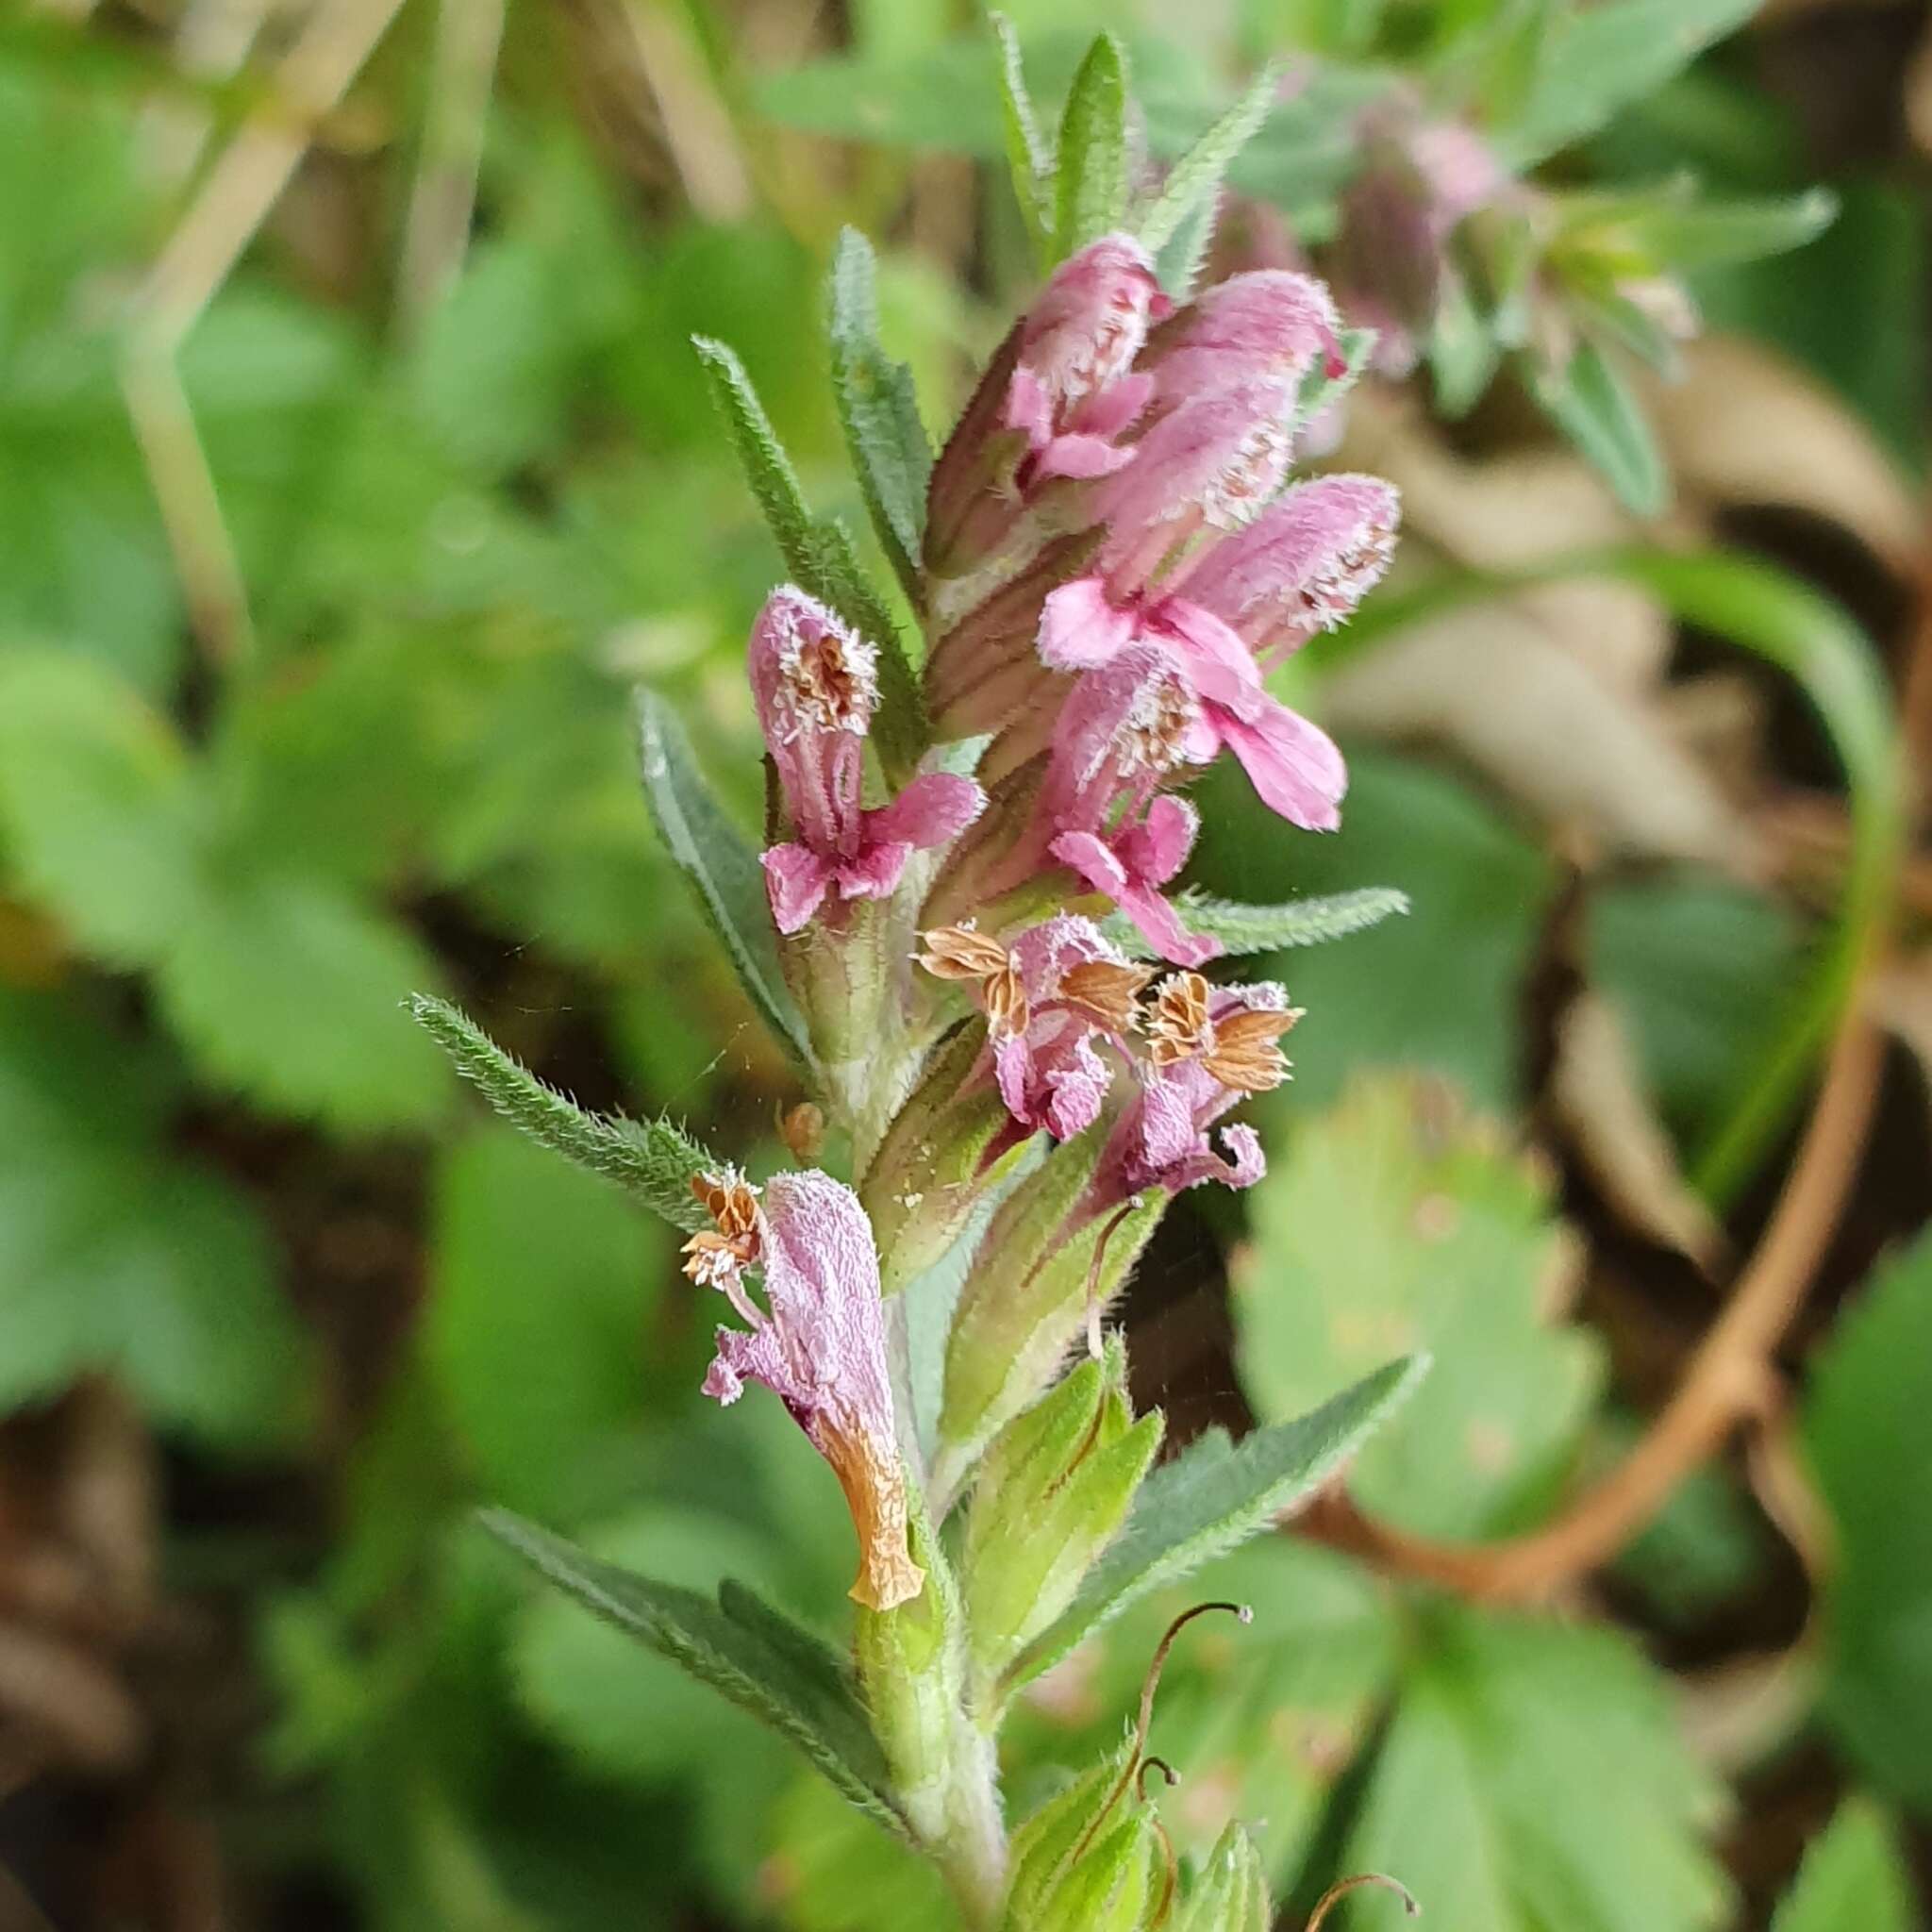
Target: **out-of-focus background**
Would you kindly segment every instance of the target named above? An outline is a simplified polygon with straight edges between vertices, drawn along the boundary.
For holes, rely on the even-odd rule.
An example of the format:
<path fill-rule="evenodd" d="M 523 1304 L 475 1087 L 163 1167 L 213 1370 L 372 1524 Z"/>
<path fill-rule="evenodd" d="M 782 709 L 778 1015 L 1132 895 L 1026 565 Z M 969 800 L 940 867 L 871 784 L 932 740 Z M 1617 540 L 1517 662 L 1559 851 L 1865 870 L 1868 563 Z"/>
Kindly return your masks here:
<path fill-rule="evenodd" d="M 826 389 L 822 276 L 841 224 L 876 241 L 883 336 L 912 366 L 935 438 L 1033 279 L 1001 152 L 991 40 L 956 0 L 14 0 L 0 19 L 0 1915 L 7 1932 L 539 1932 L 777 1924 L 808 1932 L 945 1924 L 927 1879 L 746 1722 L 519 1576 L 470 1520 L 496 1500 L 679 1581 L 741 1574 L 835 1626 L 849 1561 L 836 1490 L 774 1403 L 701 1400 L 710 1315 L 655 1223 L 480 1116 L 398 1003 L 439 990 L 585 1104 L 688 1118 L 713 1146 L 769 1162 L 793 1089 L 647 824 L 632 769 L 630 687 L 667 691 L 748 824 L 759 792 L 741 639 L 779 564 L 721 438 L 688 338 L 736 347 L 820 506 L 863 525 Z M 1254 1631 L 1196 1642 L 1169 1673 L 1156 1744 L 1183 1774 L 1168 1812 L 1184 1849 L 1254 1816 L 1285 1899 L 1368 1864 L 1403 1876 L 1441 1932 L 1906 1929 L 1932 1859 L 1932 1249 L 1916 1238 L 1932 1194 L 1932 873 L 1897 840 L 1896 758 L 1932 724 L 1925 450 L 1932 38 L 1919 5 L 1689 0 L 1011 0 L 1033 90 L 1050 110 L 1094 27 L 1124 39 L 1156 171 L 1272 56 L 1291 64 L 1215 242 L 1218 267 L 1315 260 L 1360 314 L 1400 323 L 1324 457 L 1403 484 L 1405 563 L 1354 628 L 1311 649 L 1293 691 L 1347 742 L 1355 784 L 1339 838 L 1293 836 L 1216 784 L 1196 879 L 1242 899 L 1389 884 L 1414 908 L 1369 934 L 1270 962 L 1304 1008 L 1296 1082 L 1262 1110 L 1274 1173 L 1249 1198 L 1183 1201 L 1127 1306 L 1140 1396 L 1168 1405 L 1171 1435 L 1293 1414 L 1407 1345 L 1436 1352 L 1430 1390 L 1358 1472 L 1354 1516 L 1246 1552 L 1204 1591 L 1255 1602 Z M 1562 1515 L 1682 1386 L 1726 1299 L 1750 1291 L 1774 1312 L 1715 1376 L 1719 1440 L 1626 1547 L 1524 1593 L 1483 1568 L 1481 1545 Z M 1016 1791 L 1112 1736 L 1166 1603 L 1049 1678 L 1015 1730 Z M 1468 208 L 1428 204 L 1411 136 L 1445 122 L 1482 133 L 1508 177 Z M 1478 1558 L 1435 1583 L 1364 1519 Z"/>

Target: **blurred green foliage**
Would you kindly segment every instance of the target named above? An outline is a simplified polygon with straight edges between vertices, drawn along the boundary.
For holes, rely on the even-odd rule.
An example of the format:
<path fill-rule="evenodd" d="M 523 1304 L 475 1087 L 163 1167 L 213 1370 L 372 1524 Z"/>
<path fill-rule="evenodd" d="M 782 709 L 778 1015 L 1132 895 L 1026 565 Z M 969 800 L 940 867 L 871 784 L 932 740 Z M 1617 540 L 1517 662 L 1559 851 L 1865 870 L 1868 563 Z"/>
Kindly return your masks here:
<path fill-rule="evenodd" d="M 674 1585 L 741 1577 L 835 1630 L 849 1566 L 837 1488 L 771 1402 L 719 1412 L 696 1394 L 708 1336 L 660 1228 L 596 1182 L 474 1117 L 404 1000 L 462 991 L 538 1071 L 641 1116 L 667 1110 L 736 1157 L 767 1155 L 790 1074 L 640 800 L 630 688 L 645 677 L 675 706 L 747 835 L 761 792 L 738 652 L 780 560 L 742 487 L 688 339 L 711 336 L 740 354 L 816 512 L 865 526 L 825 385 L 824 257 L 842 219 L 891 234 L 876 268 L 881 330 L 936 434 L 1032 273 L 1005 190 L 995 44 L 935 3 L 851 5 L 848 46 L 820 46 L 809 10 L 629 2 L 675 48 L 753 185 L 707 183 L 702 154 L 584 103 L 597 62 L 535 9 L 510 10 L 461 273 L 412 330 L 395 322 L 394 243 L 435 73 L 417 7 L 187 341 L 181 376 L 248 604 L 251 643 L 224 645 L 188 601 L 121 385 L 127 305 L 204 175 L 156 159 L 159 106 L 225 136 L 261 76 L 183 81 L 151 17 L 0 21 L 0 1405 L 27 1413 L 82 1376 L 115 1376 L 188 1469 L 297 1473 L 326 1497 L 327 1540 L 250 1579 L 247 1641 L 275 1708 L 249 1774 L 321 1818 L 323 1863 L 368 1927 L 525 1932 L 779 1920 L 807 1932 L 945 1921 L 928 1874 L 754 1724 L 560 1598 L 535 1596 L 469 1521 L 477 1502 L 509 1504 Z M 1238 1379 L 1261 1421 L 1295 1415 L 1416 1340 L 1436 1351 L 1436 1381 L 1358 1468 L 1355 1494 L 1407 1528 L 1464 1537 L 1522 1526 L 1614 1437 L 1595 1335 L 1548 1300 L 1572 1232 L 1519 1142 L 1531 1090 L 1522 1005 L 1563 880 L 1544 825 L 1455 762 L 1364 741 L 1339 838 L 1278 840 L 1224 772 L 1206 785 L 1198 885 L 1246 902 L 1388 884 L 1409 894 L 1409 917 L 1273 964 L 1309 1010 L 1295 1085 L 1267 1114 L 1277 1171 L 1251 1205 L 1235 1314 Z M 1154 1744 L 1185 1772 L 1168 1814 L 1182 1851 L 1201 1855 L 1230 1816 L 1259 1816 L 1275 1881 L 1307 1905 L 1338 1865 L 1398 1873 L 1450 1932 L 1689 1932 L 1730 1908 L 1711 1848 L 1721 1779 L 1685 1745 L 1663 1674 L 1608 1628 L 1451 1605 L 1325 1550 L 1280 1539 L 1223 1560 L 1201 1587 L 1257 1606 L 1254 1631 L 1191 1639 L 1164 1685 Z M 1121 27 L 1156 157 L 1171 160 L 1236 99 L 1236 71 L 1314 53 L 1231 177 L 1311 247 L 1333 237 L 1358 108 L 1394 75 L 1426 75 L 1561 191 L 1628 189 L 1692 167 L 1722 194 L 1790 211 L 1811 178 L 1801 141 L 1730 49 L 1685 67 L 1753 9 L 1736 0 L 1614 0 L 1585 11 L 1510 0 L 1243 0 L 1211 34 L 1178 8 L 1025 3 L 1009 7 L 1035 94 L 1057 105 L 1095 26 Z M 1844 1781 L 1921 1820 L 1932 1812 L 1932 1576 L 1925 1573 L 1932 1274 L 1924 1243 L 1882 1272 L 1819 1359 L 1803 1438 L 1842 1545 L 1825 1594 L 1822 1709 Z M 1747 1091 L 1816 924 L 1793 899 L 1701 868 L 1618 877 L 1588 906 L 1583 969 L 1624 1012 L 1675 1144 L 1700 1146 Z M 1875 175 L 1839 182 L 1840 222 L 1787 258 L 1738 265 L 1652 209 L 1643 265 L 1684 270 L 1709 320 L 1789 351 L 1915 468 L 1924 466 L 1926 227 L 1909 187 Z M 1158 1592 L 1028 1691 L 1014 1731 L 1013 1790 L 1039 1796 L 1052 1764 L 1108 1746 L 1174 1601 Z M 1780 1931 L 1911 1923 L 1891 1820 L 1857 1795 L 1807 1859 Z M 1663 470 L 1616 363 L 1585 343 L 1542 402 L 1639 503 L 1658 497 Z M 370 1174 L 412 1203 L 378 1330 L 312 1249 L 305 1202 L 355 1196 Z M 242 1883 L 268 1900 L 294 1860 L 235 1833 Z M 1523 353 L 1493 304 L 1477 369 Z M 955 223 L 974 280 L 928 241 Z M 1394 1924 L 1393 1902 L 1363 1897 L 1349 1924 Z M 745 11 L 788 55 L 755 57 Z M 915 441 L 889 371 L 901 457 Z M 1717 1469 L 1718 1520 L 1744 1492 Z"/>

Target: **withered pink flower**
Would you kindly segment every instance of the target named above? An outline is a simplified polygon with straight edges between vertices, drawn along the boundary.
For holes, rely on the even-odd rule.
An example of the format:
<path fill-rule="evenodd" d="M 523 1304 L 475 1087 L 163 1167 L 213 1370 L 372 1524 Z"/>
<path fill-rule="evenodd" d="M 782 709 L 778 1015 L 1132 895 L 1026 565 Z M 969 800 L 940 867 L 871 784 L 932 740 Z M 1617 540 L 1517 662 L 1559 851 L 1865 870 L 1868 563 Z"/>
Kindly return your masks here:
<path fill-rule="evenodd" d="M 1221 952 L 1219 941 L 1188 932 L 1159 890 L 1180 871 L 1199 828 L 1194 807 L 1158 789 L 1184 765 L 1206 762 L 1218 743 L 1193 691 L 1167 651 L 1132 642 L 1075 682 L 1059 713 L 1038 807 L 1050 855 L 1119 907 L 1163 957 L 1180 964 L 1198 965 Z"/>
<path fill-rule="evenodd" d="M 1025 434 L 1029 452 L 1020 480 L 1023 490 L 1054 477 L 1089 478 L 1108 475 L 1128 463 L 1132 454 L 1112 441 L 1141 412 L 1154 389 L 1151 377 L 1131 373 L 1151 321 L 1166 316 L 1172 306 L 1160 291 L 1148 253 L 1132 237 L 1115 234 L 1103 237 L 1070 258 L 1055 272 L 1021 324 L 1017 359 L 1006 395 L 1004 424 Z"/>
<path fill-rule="evenodd" d="M 971 981 L 988 1021 L 991 1071 L 1013 1123 L 1029 1133 L 1041 1127 L 1061 1141 L 1082 1132 L 1097 1118 L 1113 1074 L 1096 1045 L 1109 1043 L 1123 1055 L 1138 1019 L 1135 998 L 1152 976 L 1152 970 L 1130 963 L 1090 919 L 1062 913 L 1026 930 L 1008 947 L 966 926 L 929 932 L 921 963 L 940 977 Z"/>
<path fill-rule="evenodd" d="M 1221 1129 L 1217 1147 L 1214 1124 L 1247 1093 L 1269 1090 L 1287 1076 L 1288 1065 L 1275 1042 L 1302 1016 L 1271 982 L 1213 989 L 1195 973 L 1173 974 L 1158 988 L 1148 1026 L 1149 1053 L 1140 1092 L 1113 1134 L 1095 1181 L 1094 1213 L 1155 1187 L 1172 1193 L 1210 1181 L 1244 1189 L 1263 1178 L 1266 1164 L 1253 1128 L 1239 1124 Z"/>
<path fill-rule="evenodd" d="M 1039 646 L 1043 661 L 1058 670 L 1082 670 L 1116 662 L 1125 653 L 1152 648 L 1163 655 L 1195 698 L 1198 722 L 1191 741 L 1197 759 L 1210 758 L 1223 747 L 1232 750 L 1264 803 L 1282 817 L 1306 829 L 1332 830 L 1340 824 L 1339 804 L 1346 790 L 1346 766 L 1338 748 L 1317 726 L 1269 695 L 1247 642 L 1222 619 L 1183 595 L 1130 597 L 1124 604 L 1113 601 L 1101 578 L 1088 577 L 1063 587 L 1045 599 Z"/>
<path fill-rule="evenodd" d="M 1206 549 L 1172 586 L 1234 629 L 1265 665 L 1282 659 L 1317 633 L 1342 624 L 1385 574 L 1392 558 L 1399 515 L 1399 494 L 1393 485 L 1374 476 L 1334 474 L 1291 488 L 1249 525 Z"/>
<path fill-rule="evenodd" d="M 820 1171 L 778 1174 L 766 1185 L 762 1206 L 737 1174 L 703 1176 L 694 1189 L 719 1223 L 717 1237 L 694 1237 L 686 1271 L 724 1291 L 749 1328 L 720 1327 L 704 1391 L 726 1406 L 738 1400 L 747 1380 L 761 1383 L 777 1394 L 842 1486 L 858 1534 L 861 1566 L 850 1595 L 874 1610 L 889 1609 L 920 1594 L 924 1574 L 908 1551 L 908 1487 L 897 1443 L 882 1324 L 879 1268 L 870 1223 L 853 1191 Z M 749 1265 L 761 1269 L 767 1314 L 744 1291 L 741 1272 Z"/>
<path fill-rule="evenodd" d="M 1160 327 L 1151 339 L 1141 366 L 1154 375 L 1157 404 L 1166 407 L 1186 397 L 1209 394 L 1258 379 L 1279 381 L 1294 391 L 1319 360 L 1327 375 L 1338 376 L 1346 369 L 1339 345 L 1340 320 L 1326 287 L 1312 276 L 1279 268 L 1240 274 L 1213 286 Z"/>
<path fill-rule="evenodd" d="M 875 648 L 805 592 L 786 585 L 770 595 L 753 631 L 748 659 L 754 699 L 794 836 L 761 856 L 773 916 L 782 934 L 800 931 L 833 891 L 845 900 L 885 897 L 894 890 L 912 850 L 943 845 L 972 822 L 986 803 L 983 791 L 972 779 L 946 774 L 920 774 L 882 808 L 863 808 L 864 743 L 878 699 Z"/>

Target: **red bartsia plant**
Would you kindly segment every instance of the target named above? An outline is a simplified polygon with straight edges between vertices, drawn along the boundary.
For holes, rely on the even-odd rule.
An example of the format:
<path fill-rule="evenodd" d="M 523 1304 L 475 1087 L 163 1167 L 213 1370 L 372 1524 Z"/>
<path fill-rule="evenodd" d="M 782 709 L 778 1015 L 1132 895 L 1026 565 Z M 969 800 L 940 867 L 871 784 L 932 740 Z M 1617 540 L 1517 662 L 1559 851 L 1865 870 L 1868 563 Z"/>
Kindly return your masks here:
<path fill-rule="evenodd" d="M 699 346 L 789 570 L 752 626 L 746 666 L 768 775 L 763 847 L 749 850 L 705 791 L 669 708 L 643 699 L 643 778 L 661 830 L 833 1131 L 844 1171 L 784 1170 L 757 1184 L 667 1124 L 597 1121 L 534 1083 L 448 1008 L 423 1002 L 422 1015 L 501 1108 L 550 1143 L 621 1181 L 686 1230 L 685 1273 L 725 1305 L 705 1392 L 730 1405 L 756 1383 L 779 1400 L 841 1485 L 858 1541 L 856 1639 L 848 1659 L 732 1585 L 716 1606 L 607 1571 L 529 1525 L 498 1525 L 550 1574 L 785 1731 L 851 1797 L 937 1861 L 972 1925 L 1159 1927 L 1184 1908 L 1204 1932 L 1258 1932 L 1268 1908 L 1252 1845 L 1236 1831 L 1194 1886 L 1178 1885 L 1134 1745 L 1008 1837 L 994 1743 L 1013 1693 L 1137 1597 L 1267 1524 L 1334 1467 L 1407 1383 L 1393 1368 L 1292 1427 L 1192 1445 L 1144 1488 L 1163 1423 L 1131 1411 L 1123 1342 L 1105 1317 L 1165 1207 L 1184 1189 L 1251 1187 L 1266 1170 L 1259 1134 L 1229 1113 L 1289 1077 L 1281 1039 L 1301 1016 L 1280 986 L 1221 974 L 1225 956 L 1336 936 L 1400 905 L 1392 893 L 1241 908 L 1175 890 L 1201 824 L 1192 781 L 1227 753 L 1291 839 L 1336 827 L 1347 791 L 1341 752 L 1269 688 L 1270 674 L 1314 636 L 1345 621 L 1391 561 L 1396 491 L 1373 476 L 1291 476 L 1309 418 L 1335 402 L 1367 354 L 1316 278 L 1280 270 L 1235 275 L 1190 297 L 1189 250 L 1169 245 L 1267 102 L 1264 85 L 1135 214 L 1094 134 L 1062 134 L 1058 263 L 995 352 L 935 460 L 905 375 L 874 339 L 870 251 L 848 234 L 833 269 L 833 373 L 867 504 L 924 649 L 915 676 L 903 624 L 841 527 L 813 518 L 742 371 L 722 347 Z"/>

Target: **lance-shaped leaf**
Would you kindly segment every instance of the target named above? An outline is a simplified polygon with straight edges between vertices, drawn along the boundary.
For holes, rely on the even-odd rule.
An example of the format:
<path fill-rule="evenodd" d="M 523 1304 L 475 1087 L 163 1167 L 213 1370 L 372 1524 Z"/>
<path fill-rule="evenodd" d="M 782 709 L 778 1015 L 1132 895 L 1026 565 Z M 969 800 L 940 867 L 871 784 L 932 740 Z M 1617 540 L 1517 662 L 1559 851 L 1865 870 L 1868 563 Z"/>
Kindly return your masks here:
<path fill-rule="evenodd" d="M 1204 203 L 1210 208 L 1218 201 L 1222 183 L 1231 162 L 1260 127 L 1276 94 L 1281 77 L 1280 68 L 1272 63 L 1265 67 L 1232 108 L 1212 125 L 1194 145 L 1174 165 L 1160 190 L 1136 225 L 1141 242 L 1156 258 Z"/>
<path fill-rule="evenodd" d="M 1267 1527 L 1335 1474 L 1371 1433 L 1406 1399 L 1426 1371 L 1427 1357 L 1414 1357 L 1391 1364 L 1295 1422 L 1255 1431 L 1234 1445 L 1223 1431 L 1209 1430 L 1149 1477 L 1119 1539 L 1101 1558 L 1067 1612 L 1022 1654 L 1006 1677 L 1008 1690 L 1030 1681 L 1149 1591 L 1178 1580 Z"/>
<path fill-rule="evenodd" d="M 1520 111 L 1491 136 L 1507 163 L 1518 171 L 1606 125 L 1621 108 L 1650 95 L 1695 58 L 1706 47 L 1741 25 L 1757 9 L 1760 0 L 1605 0 L 1605 4 L 1569 11 L 1551 30 L 1538 60 L 1534 82 Z"/>
<path fill-rule="evenodd" d="M 866 574 L 848 532 L 837 520 L 813 518 L 796 473 L 738 356 L 723 344 L 702 337 L 692 339 L 743 470 L 793 582 L 837 612 L 878 647 L 880 703 L 874 734 L 888 776 L 897 783 L 909 772 L 926 743 L 922 702 L 893 615 Z"/>
<path fill-rule="evenodd" d="M 1062 118 L 1057 151 L 1056 255 L 1063 259 L 1087 243 L 1118 228 L 1125 216 L 1128 183 L 1127 93 L 1124 54 L 1112 35 L 1103 33 L 1094 41 L 1073 81 Z"/>
<path fill-rule="evenodd" d="M 482 1524 L 551 1582 L 600 1617 L 677 1664 L 794 1743 L 847 1799 L 892 1831 L 905 1836 L 907 1825 L 891 1792 L 886 1763 L 844 1660 L 819 1638 L 735 1582 L 722 1584 L 715 1604 L 693 1591 L 653 1581 L 599 1559 L 509 1511 L 487 1511 Z"/>
<path fill-rule="evenodd" d="M 1019 39 L 1008 18 L 995 11 L 988 19 L 998 42 L 1003 139 L 1016 197 L 1037 259 L 1042 267 L 1048 265 L 1055 228 L 1055 164 L 1041 135 L 1026 82 Z"/>
<path fill-rule="evenodd" d="M 1668 477 L 1653 432 L 1635 395 L 1611 363 L 1593 343 L 1585 342 L 1560 372 L 1532 372 L 1529 387 L 1538 403 L 1587 459 L 1599 470 L 1626 507 L 1640 516 L 1654 516 L 1667 507 L 1670 493 Z"/>
<path fill-rule="evenodd" d="M 408 1001 L 413 1017 L 445 1051 L 460 1074 L 477 1087 L 497 1112 L 536 1141 L 584 1169 L 621 1185 L 646 1207 L 689 1233 L 710 1224 L 708 1217 L 691 1192 L 694 1175 L 721 1165 L 706 1149 L 666 1120 L 640 1122 L 591 1112 L 536 1077 L 456 1007 L 438 997 L 417 994 Z"/>
<path fill-rule="evenodd" d="M 1220 940 L 1227 955 L 1241 956 L 1318 944 L 1373 927 L 1389 917 L 1409 911 L 1407 895 L 1392 888 L 1366 888 L 1329 895 L 1312 896 L 1271 906 L 1248 905 L 1206 894 L 1184 894 L 1176 905 L 1187 929 Z M 1105 924 L 1106 936 L 1132 957 L 1146 958 L 1157 957 L 1131 924 L 1115 914 Z"/>
<path fill-rule="evenodd" d="M 782 977 L 762 869 L 749 845 L 722 809 L 701 775 L 676 714 L 656 693 L 641 690 L 637 708 L 641 777 L 652 817 L 669 853 L 694 888 L 707 917 L 724 946 L 747 993 L 780 1040 L 803 1066 L 811 1063 L 806 1028 Z"/>
<path fill-rule="evenodd" d="M 828 332 L 834 389 L 843 429 L 860 489 L 880 542 L 908 598 L 917 604 L 920 594 L 920 557 L 932 452 L 919 413 L 909 367 L 887 358 L 878 341 L 875 258 L 867 238 L 849 226 L 841 230 L 830 274 Z"/>

